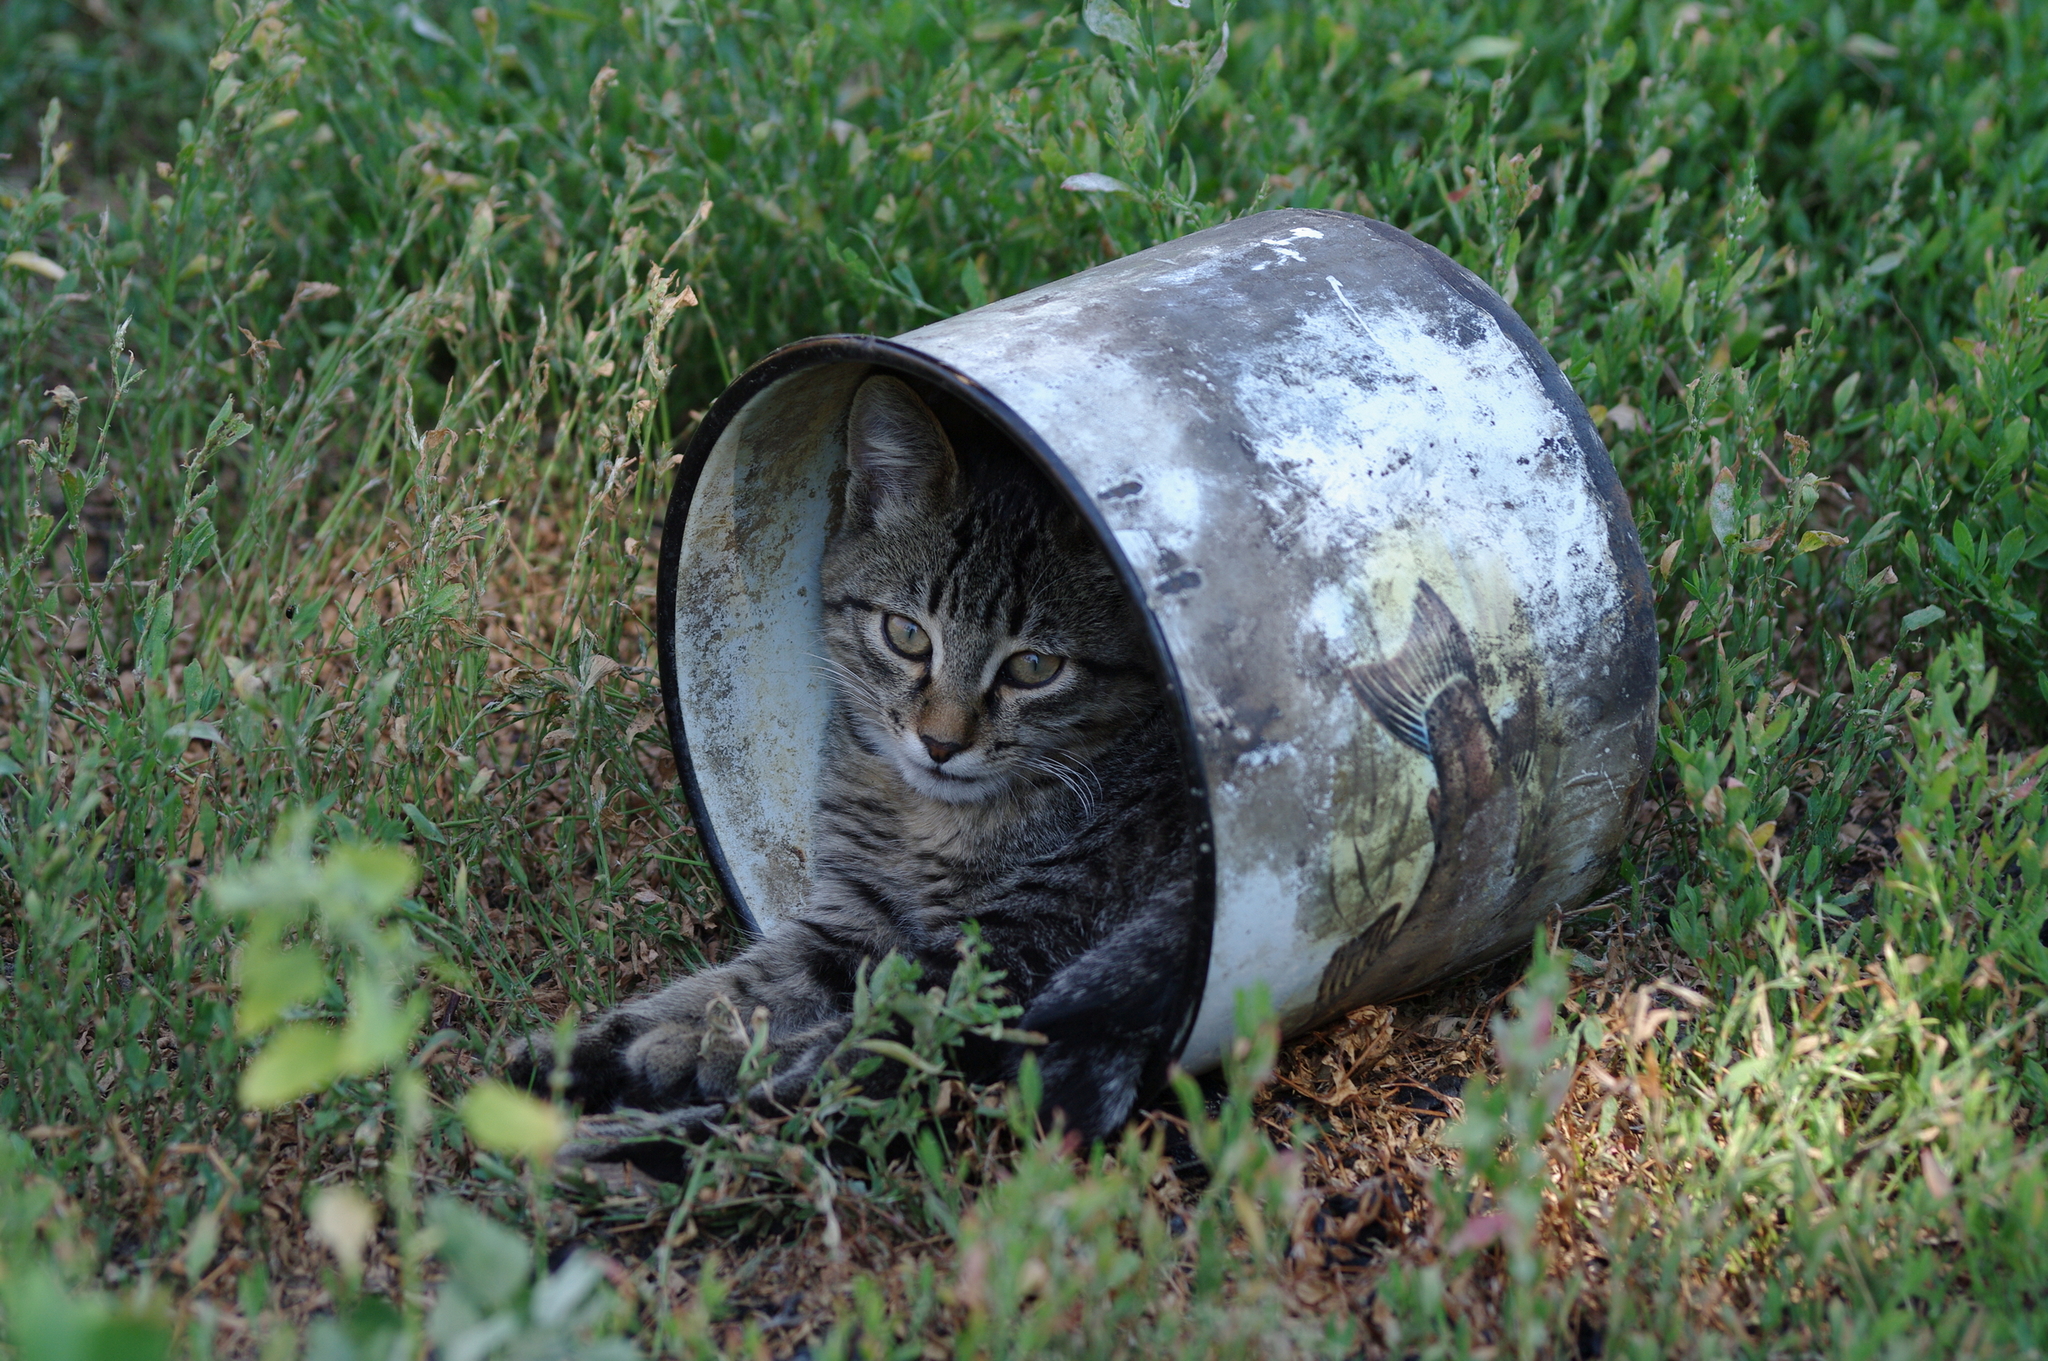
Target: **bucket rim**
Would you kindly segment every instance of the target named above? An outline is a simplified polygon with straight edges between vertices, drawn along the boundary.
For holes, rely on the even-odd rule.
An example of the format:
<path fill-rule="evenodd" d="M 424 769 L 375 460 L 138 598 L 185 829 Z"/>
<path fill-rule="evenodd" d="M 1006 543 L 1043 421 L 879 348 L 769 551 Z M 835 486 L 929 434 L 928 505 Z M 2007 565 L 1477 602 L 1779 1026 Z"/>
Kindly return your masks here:
<path fill-rule="evenodd" d="M 656 596 L 656 639 L 664 719 L 695 832 L 729 905 L 744 928 L 758 938 L 763 927 L 737 883 L 708 810 L 689 750 L 673 653 L 678 581 L 686 526 L 699 481 L 719 440 L 741 412 L 775 383 L 805 370 L 850 362 L 927 381 L 964 402 L 1008 439 L 1081 517 L 1106 554 L 1127 596 L 1136 606 L 1171 709 L 1180 752 L 1186 802 L 1195 831 L 1193 927 L 1184 980 L 1186 1002 L 1175 1033 L 1149 1066 L 1159 1077 L 1184 1051 L 1202 1009 L 1210 967 L 1216 914 L 1216 848 L 1208 782 L 1187 690 L 1142 582 L 1092 496 L 1037 430 L 971 375 L 898 340 L 857 333 L 812 336 L 779 347 L 735 378 L 705 412 L 684 447 L 664 517 Z"/>

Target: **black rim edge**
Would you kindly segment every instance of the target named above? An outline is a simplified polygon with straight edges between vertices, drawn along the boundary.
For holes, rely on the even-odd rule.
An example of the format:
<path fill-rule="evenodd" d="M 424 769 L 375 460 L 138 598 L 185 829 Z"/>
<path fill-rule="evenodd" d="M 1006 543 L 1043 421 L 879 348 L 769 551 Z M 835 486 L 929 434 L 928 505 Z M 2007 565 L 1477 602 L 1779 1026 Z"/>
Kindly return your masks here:
<path fill-rule="evenodd" d="M 1207 783 L 1186 691 L 1156 615 L 1146 606 L 1142 580 L 1128 561 L 1091 496 L 1030 425 L 968 375 L 920 351 L 894 341 L 868 335 L 828 335 L 801 340 L 779 348 L 743 373 L 712 404 L 687 443 L 666 511 L 657 583 L 656 628 L 664 718 L 697 836 L 731 908 L 744 927 L 758 936 L 761 925 L 739 890 L 706 809 L 683 725 L 672 650 L 677 585 L 684 529 L 699 480 L 713 448 L 736 416 L 770 385 L 797 372 L 829 363 L 864 363 L 936 382 L 990 420 L 1077 510 L 1102 545 L 1144 621 L 1147 637 L 1174 709 L 1189 803 L 1197 831 L 1194 906 L 1196 926 L 1184 972 L 1188 1002 L 1170 1043 L 1157 1056 L 1147 1086 L 1158 1087 L 1168 1066 L 1184 1051 L 1203 1003 L 1215 923 L 1215 846 Z"/>

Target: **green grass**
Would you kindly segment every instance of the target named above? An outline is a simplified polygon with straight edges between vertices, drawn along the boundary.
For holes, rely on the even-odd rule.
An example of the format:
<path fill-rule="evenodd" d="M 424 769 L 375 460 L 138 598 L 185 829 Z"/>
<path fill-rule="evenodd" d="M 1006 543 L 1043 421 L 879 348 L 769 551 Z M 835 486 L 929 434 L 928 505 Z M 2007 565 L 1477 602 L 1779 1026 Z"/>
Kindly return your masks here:
<path fill-rule="evenodd" d="M 1121 11 L 824 3 L 128 5 L 19 0 L 0 20 L 0 723 L 0 1346 L 17 1355 L 210 1355 L 593 1354 L 597 1336 L 654 1355 L 810 1345 L 814 1355 L 2023 1356 L 2048 1349 L 2048 792 L 2048 444 L 2041 435 L 2048 307 L 2048 12 L 2035 5 L 1748 5 L 1274 4 L 1218 13 L 1154 3 Z M 1608 437 L 1651 562 L 1665 653 L 1662 753 L 1624 872 L 1599 907 L 1561 922 L 1513 999 L 1499 974 L 1275 1048 L 1253 1009 L 1229 1086 L 1078 1162 L 1019 1115 L 1029 1094 L 973 1092 L 942 1068 L 945 1037 L 1002 1020 L 985 992 L 930 998 L 895 973 L 875 980 L 872 1024 L 911 1023 L 939 1067 L 884 1103 L 835 1086 L 808 1119 L 733 1131 L 696 1160 L 683 1189 L 535 1177 L 527 1143 L 472 1144 L 459 1111 L 511 1033 L 597 1007 L 732 947 L 656 722 L 650 588 L 669 454 L 730 375 L 781 342 L 828 330 L 895 332 L 1260 206 L 1364 211 L 1413 231 L 1486 276 L 1538 329 Z M 300 1100 L 237 1090 L 275 1023 L 397 1015 Z M 417 869 L 380 881 L 362 843 L 409 844 Z M 1132 193 L 1062 192 L 1076 171 L 1112 174 Z M 292 809 L 307 829 L 247 879 Z M 279 919 L 228 910 L 253 882 Z"/>

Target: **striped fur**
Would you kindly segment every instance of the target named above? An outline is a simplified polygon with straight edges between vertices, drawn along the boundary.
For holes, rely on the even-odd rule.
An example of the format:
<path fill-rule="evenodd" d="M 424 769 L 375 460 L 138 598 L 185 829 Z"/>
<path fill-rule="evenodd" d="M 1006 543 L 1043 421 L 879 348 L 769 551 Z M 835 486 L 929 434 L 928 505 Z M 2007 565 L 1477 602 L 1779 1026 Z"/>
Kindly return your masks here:
<path fill-rule="evenodd" d="M 954 967 L 965 921 L 974 920 L 1025 1013 L 1021 1025 L 1048 1038 L 1040 1055 L 1046 1106 L 1086 1137 L 1110 1134 L 1159 1078 L 1165 1037 L 1182 1012 L 1189 959 L 1192 856 L 1176 736 L 1136 618 L 1106 557 L 1078 518 L 990 435 L 953 443 L 919 398 L 900 380 L 875 376 L 858 389 L 848 420 L 849 469 L 843 502 L 822 562 L 824 659 L 837 688 L 814 827 L 810 899 L 738 958 L 606 1013 L 576 1038 L 568 1089 L 587 1109 L 719 1107 L 741 1097 L 783 1103 L 798 1094 L 844 1034 L 857 970 L 891 950 L 916 958 L 934 980 Z M 740 1094 L 733 1079 L 756 1009 L 765 1009 L 776 1067 L 764 1089 Z M 545 1074 L 522 1055 L 514 1075 L 538 1083 Z M 1017 1061 L 1012 1052 L 995 1058 L 993 1076 Z"/>

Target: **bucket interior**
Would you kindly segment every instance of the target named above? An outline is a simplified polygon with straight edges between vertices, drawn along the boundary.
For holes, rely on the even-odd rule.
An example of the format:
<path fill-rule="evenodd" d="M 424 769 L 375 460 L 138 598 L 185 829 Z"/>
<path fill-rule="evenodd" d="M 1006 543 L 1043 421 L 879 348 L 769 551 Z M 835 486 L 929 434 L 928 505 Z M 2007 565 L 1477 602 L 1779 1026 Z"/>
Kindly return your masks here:
<path fill-rule="evenodd" d="M 1078 510 L 1112 561 L 1145 626 L 1156 666 L 1180 719 L 1182 755 L 1200 828 L 1209 825 L 1205 788 L 1172 663 L 1129 566 L 1095 508 L 1032 430 L 971 382 L 912 352 L 875 352 L 887 343 L 852 338 L 793 347 L 752 370 L 715 405 L 686 454 L 666 528 L 662 602 L 664 683 L 670 730 L 704 844 L 736 910 L 756 930 L 770 924 L 806 898 L 815 800 L 833 688 L 823 658 L 819 564 L 846 475 L 845 422 L 855 390 L 868 376 L 886 372 L 911 384 L 960 448 L 968 426 L 999 436 Z M 1197 866 L 1188 1019 L 1192 1020 L 1206 973 L 1214 907 L 1211 838 L 1205 830 Z"/>
<path fill-rule="evenodd" d="M 671 733 L 685 767 L 698 828 L 736 911 L 757 929 L 803 900 L 821 750 L 832 693 L 821 654 L 818 572 L 840 469 L 845 465 L 844 421 L 847 404 L 868 366 L 839 362 L 788 374 L 752 396 L 700 454 L 685 520 L 668 528 L 676 550 L 673 609 L 667 612 L 664 665 Z"/>

